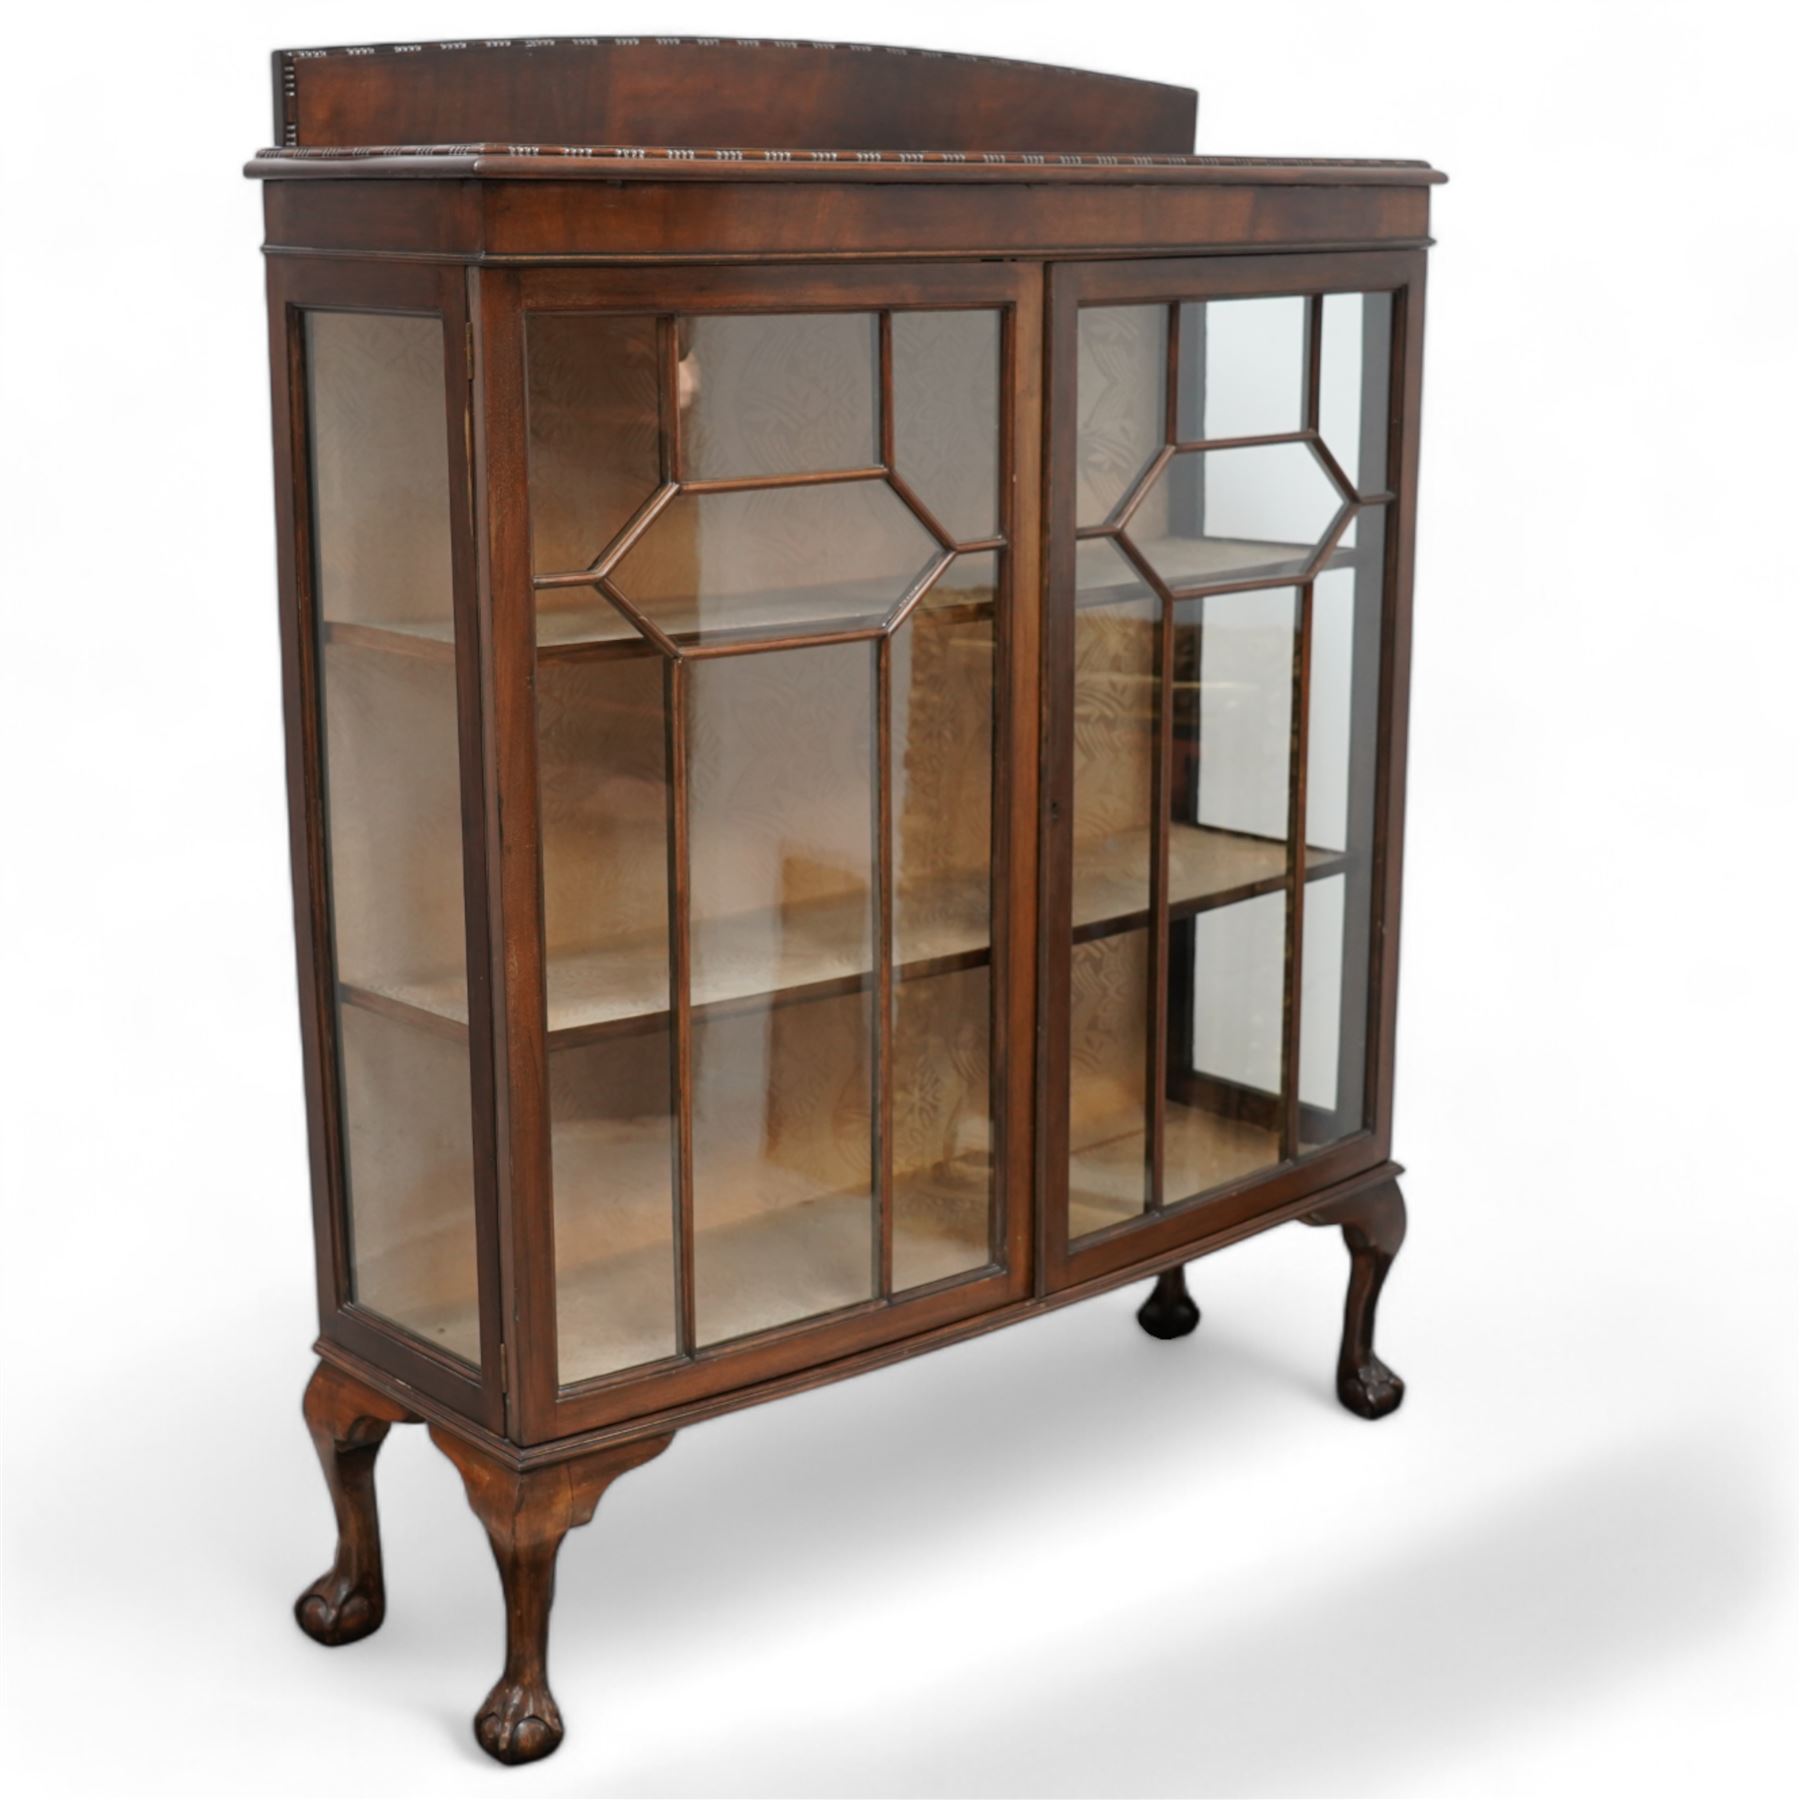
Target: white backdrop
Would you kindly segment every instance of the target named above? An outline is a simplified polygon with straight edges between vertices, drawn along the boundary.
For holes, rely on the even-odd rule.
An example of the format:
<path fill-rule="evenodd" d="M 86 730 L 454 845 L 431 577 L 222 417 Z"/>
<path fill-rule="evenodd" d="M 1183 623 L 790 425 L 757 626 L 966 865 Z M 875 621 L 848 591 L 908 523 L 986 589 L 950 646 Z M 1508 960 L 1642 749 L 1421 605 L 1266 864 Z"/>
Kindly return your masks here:
<path fill-rule="evenodd" d="M 1795 272 L 1790 93 L 1763 5 L 942 5 L 872 14 L 770 0 L 666 8 L 372 3 L 21 12 L 0 62 L 0 494 L 4 588 L 4 1589 L 5 1758 L 16 1794 L 1657 1794 L 1790 1792 L 1795 1770 L 1796 1269 L 1793 1021 Z M 1453 176 L 1434 204 L 1398 1138 L 1415 1225 L 1383 1304 L 1382 1348 L 1411 1384 L 1403 1413 L 1373 1428 L 1338 1410 L 1329 1383 L 1346 1260 L 1333 1235 L 1288 1229 L 1197 1269 L 1202 1331 L 1173 1346 L 1140 1335 L 1123 1293 L 912 1365 L 700 1428 L 618 1489 L 563 1553 L 553 1666 L 571 1736 L 548 1764 L 505 1773 L 479 1755 L 466 1721 L 500 1664 L 498 1584 L 453 1472 L 414 1430 L 383 1452 L 390 1620 L 367 1644 L 327 1654 L 295 1631 L 287 1606 L 328 1555 L 330 1514 L 296 1410 L 314 1321 L 283 810 L 257 191 L 237 171 L 269 134 L 267 52 L 277 45 L 596 29 L 835 37 L 868 34 L 1196 83 L 1204 151 L 1427 156 Z"/>

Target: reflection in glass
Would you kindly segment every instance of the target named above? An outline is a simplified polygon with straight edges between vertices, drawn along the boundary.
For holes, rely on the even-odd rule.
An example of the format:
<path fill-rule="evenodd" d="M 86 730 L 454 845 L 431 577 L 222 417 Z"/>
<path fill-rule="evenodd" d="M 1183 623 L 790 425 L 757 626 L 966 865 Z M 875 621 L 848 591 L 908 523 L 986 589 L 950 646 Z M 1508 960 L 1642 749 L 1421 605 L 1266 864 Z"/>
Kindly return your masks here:
<path fill-rule="evenodd" d="M 684 423 L 688 476 L 696 480 L 738 478 L 868 467 L 878 462 L 877 315 L 863 312 L 753 315 L 731 314 L 689 316 L 680 321 L 681 355 L 690 402 Z"/>
<path fill-rule="evenodd" d="M 1136 305 L 1084 307 L 1079 314 L 1077 395 L 1076 522 L 1082 526 L 1104 522 L 1126 496 L 1165 441 L 1168 307 Z"/>
<path fill-rule="evenodd" d="M 351 1291 L 355 1302 L 464 1360 L 479 1361 L 467 992 L 443 325 L 437 317 L 309 312 L 306 345 L 315 592 L 319 617 L 326 840 Z M 366 642 L 370 625 L 382 628 L 375 641 L 418 640 L 402 655 Z"/>

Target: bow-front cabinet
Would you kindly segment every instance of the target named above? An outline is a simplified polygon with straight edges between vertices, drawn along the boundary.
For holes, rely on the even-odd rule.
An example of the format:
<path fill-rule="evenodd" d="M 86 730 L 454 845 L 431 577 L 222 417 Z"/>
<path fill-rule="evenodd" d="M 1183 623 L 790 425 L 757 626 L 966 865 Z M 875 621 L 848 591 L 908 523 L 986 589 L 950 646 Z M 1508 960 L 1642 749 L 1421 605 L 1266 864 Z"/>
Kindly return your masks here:
<path fill-rule="evenodd" d="M 264 185 L 292 852 L 321 1327 L 306 1410 L 338 1515 L 338 1556 L 296 1607 L 304 1630 L 331 1645 L 375 1630 L 385 1609 L 372 1467 L 390 1425 L 421 1420 L 460 1471 L 497 1556 L 506 1596 L 506 1670 L 476 1719 L 480 1743 L 507 1762 L 548 1754 L 563 1732 L 544 1666 L 554 1557 L 611 1482 L 696 1421 L 956 1342 L 1125 1283 L 1155 1282 L 1139 1321 L 1163 1339 L 1195 1329 L 1184 1264 L 1286 1220 L 1341 1226 L 1352 1263 L 1337 1395 L 1365 1418 L 1392 1412 L 1403 1388 L 1371 1346 L 1376 1298 L 1405 1227 L 1391 1142 L 1410 612 L 1429 186 L 1426 164 L 1195 157 L 1191 91 L 983 58 L 801 44 L 586 39 L 355 48 L 276 56 L 277 144 L 250 164 Z"/>

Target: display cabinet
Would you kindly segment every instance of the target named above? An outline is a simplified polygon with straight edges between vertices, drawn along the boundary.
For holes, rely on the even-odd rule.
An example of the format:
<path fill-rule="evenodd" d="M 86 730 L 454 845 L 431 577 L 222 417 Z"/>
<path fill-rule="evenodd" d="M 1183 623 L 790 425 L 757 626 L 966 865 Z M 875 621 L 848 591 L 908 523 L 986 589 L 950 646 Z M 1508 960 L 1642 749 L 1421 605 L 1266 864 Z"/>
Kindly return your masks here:
<path fill-rule="evenodd" d="M 295 1609 L 311 1637 L 340 1645 L 376 1629 L 385 1610 L 372 1465 L 392 1423 L 427 1422 L 490 1536 L 505 1592 L 506 1663 L 475 1730 L 503 1762 L 544 1756 L 563 1734 L 544 1663 L 557 1547 L 612 1482 L 693 1422 L 958 1341 L 1124 1283 L 1155 1279 L 1139 1321 L 1158 1338 L 1195 1328 L 1183 1264 L 1285 1220 L 1342 1226 L 1352 1262 L 1337 1394 L 1370 1419 L 1396 1408 L 1403 1389 L 1371 1347 L 1376 1297 L 1405 1227 L 1390 1142 L 1407 676 L 1429 168 L 1420 163 L 1195 157 L 1190 90 L 983 58 L 814 44 L 579 38 L 361 47 L 275 56 L 277 144 L 249 165 L 265 187 L 288 774 L 321 1332 L 305 1409 L 338 1517 L 337 1557 Z"/>

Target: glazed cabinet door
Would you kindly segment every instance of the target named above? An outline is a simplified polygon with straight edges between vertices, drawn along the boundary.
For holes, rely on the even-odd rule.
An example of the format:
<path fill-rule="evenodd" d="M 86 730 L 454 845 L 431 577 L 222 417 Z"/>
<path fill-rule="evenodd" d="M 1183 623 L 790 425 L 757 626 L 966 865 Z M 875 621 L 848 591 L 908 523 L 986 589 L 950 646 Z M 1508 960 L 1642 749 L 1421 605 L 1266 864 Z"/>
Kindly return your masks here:
<path fill-rule="evenodd" d="M 508 1122 L 503 1173 L 511 1233 L 514 1420 L 527 1439 L 562 1434 L 788 1375 L 1020 1296 L 1027 1284 L 1035 706 L 1036 286 L 1004 266 L 925 270 L 541 270 L 476 276 L 500 932 Z"/>
<path fill-rule="evenodd" d="M 322 1333 L 335 1344 L 453 1409 L 497 1427 L 502 1416 L 484 862 L 478 819 L 480 733 L 465 284 L 457 270 L 272 256 L 269 281 L 290 816 Z"/>
<path fill-rule="evenodd" d="M 1045 1282 L 1062 1286 L 1237 1227 L 1386 1157 L 1386 1049 L 1391 1044 L 1414 406 L 1423 258 L 1407 255 L 1209 259 L 1059 268 L 1054 274 L 1045 687 L 1047 712 L 1042 1015 L 1047 1064 L 1041 1148 Z"/>

